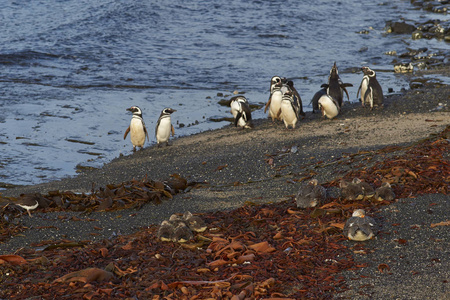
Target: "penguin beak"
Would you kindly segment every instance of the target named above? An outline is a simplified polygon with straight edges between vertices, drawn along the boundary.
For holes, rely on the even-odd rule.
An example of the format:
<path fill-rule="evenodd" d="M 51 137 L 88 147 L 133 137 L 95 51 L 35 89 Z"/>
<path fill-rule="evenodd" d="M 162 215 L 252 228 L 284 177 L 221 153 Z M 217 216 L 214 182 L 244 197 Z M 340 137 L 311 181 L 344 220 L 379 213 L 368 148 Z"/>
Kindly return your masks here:
<path fill-rule="evenodd" d="M 127 108 L 126 111 L 128 111 L 132 112 L 133 111 L 133 107 L 129 107 L 131 108 Z"/>

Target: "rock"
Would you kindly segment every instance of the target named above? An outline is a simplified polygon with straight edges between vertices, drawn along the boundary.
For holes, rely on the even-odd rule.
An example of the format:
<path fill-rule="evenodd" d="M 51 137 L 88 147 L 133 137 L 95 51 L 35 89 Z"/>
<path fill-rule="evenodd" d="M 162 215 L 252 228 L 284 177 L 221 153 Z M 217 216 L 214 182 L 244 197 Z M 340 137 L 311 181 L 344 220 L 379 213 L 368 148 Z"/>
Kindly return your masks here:
<path fill-rule="evenodd" d="M 412 33 L 412 38 L 413 40 L 420 39 L 423 37 L 423 32 L 419 30 L 417 30 Z"/>
<path fill-rule="evenodd" d="M 416 26 L 409 24 L 408 24 L 405 22 L 387 22 L 388 30 L 388 32 L 391 32 L 401 34 L 411 34 L 415 29 L 416 31 Z"/>

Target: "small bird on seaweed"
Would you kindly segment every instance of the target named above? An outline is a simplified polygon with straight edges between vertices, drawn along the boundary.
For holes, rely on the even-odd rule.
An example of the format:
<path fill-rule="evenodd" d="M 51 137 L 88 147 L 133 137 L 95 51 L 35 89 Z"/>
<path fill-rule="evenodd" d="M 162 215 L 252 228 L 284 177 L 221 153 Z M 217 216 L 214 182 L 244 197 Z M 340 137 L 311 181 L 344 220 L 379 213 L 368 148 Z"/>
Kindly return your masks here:
<path fill-rule="evenodd" d="M 373 187 L 368 183 L 359 179 L 358 178 L 356 183 L 360 185 L 361 189 L 362 189 L 364 198 L 371 198 L 375 195 L 375 191 Z"/>
<path fill-rule="evenodd" d="M 175 229 L 173 233 L 172 240 L 174 242 L 184 243 L 187 242 L 193 238 L 193 234 L 192 232 L 187 226 L 184 222 L 179 222 Z"/>
<path fill-rule="evenodd" d="M 327 194 L 326 189 L 318 184 L 318 179 L 311 179 L 307 184 L 302 186 L 297 193 L 296 198 L 297 207 L 302 208 L 315 207 L 325 200 L 326 200 Z"/>
<path fill-rule="evenodd" d="M 363 241 L 371 239 L 374 235 L 373 231 L 377 223 L 371 217 L 365 216 L 365 211 L 361 209 L 358 209 L 353 212 L 352 217 L 349 218 L 345 224 L 343 230 L 345 238 L 346 236 L 350 240 L 359 241 Z"/>
<path fill-rule="evenodd" d="M 172 241 L 175 229 L 174 225 L 168 221 L 166 220 L 164 220 L 161 224 L 159 228 L 157 233 L 157 237 L 162 241 Z"/>
<path fill-rule="evenodd" d="M 149 142 L 148 133 L 142 115 L 141 109 L 137 106 L 132 106 L 126 110 L 132 112 L 132 117 L 130 125 L 127 129 L 124 134 L 124 140 L 130 132 L 130 137 L 133 147 L 133 151 L 136 151 L 136 147 L 140 147 L 142 149 L 144 145 L 146 137 Z"/>
<path fill-rule="evenodd" d="M 395 199 L 395 195 L 389 182 L 384 182 L 380 187 L 375 190 L 375 199 L 379 201 L 392 201 Z"/>
<path fill-rule="evenodd" d="M 15 202 L 14 203 L 19 206 L 26 210 L 29 216 L 31 217 L 30 209 L 31 210 L 32 210 L 36 209 L 39 205 L 38 198 L 37 194 L 21 194 L 19 199 Z"/>
<path fill-rule="evenodd" d="M 188 211 L 184 213 L 183 218 L 186 225 L 193 231 L 198 232 L 202 232 L 206 230 L 207 229 L 207 225 L 205 223 L 200 217 L 196 216 L 195 216 L 190 212 Z"/>
<path fill-rule="evenodd" d="M 341 192 L 341 196 L 346 199 L 351 201 L 356 200 L 362 200 L 364 197 L 364 193 L 362 188 L 360 184 L 361 180 L 357 178 L 354 178 L 352 182 L 348 182 L 343 179 L 341 180 L 340 184 Z"/>
<path fill-rule="evenodd" d="M 156 126 L 155 133 L 158 146 L 159 147 L 160 147 L 162 143 L 166 143 L 167 147 L 169 145 L 169 141 L 170 133 L 171 133 L 173 137 L 175 133 L 174 128 L 171 122 L 171 114 L 177 111 L 171 108 L 164 108 L 161 113 Z"/>
<path fill-rule="evenodd" d="M 231 113 L 233 114 L 235 127 L 239 126 L 243 128 L 251 128 L 253 127 L 250 107 L 249 107 L 247 99 L 243 96 L 238 95 L 240 96 L 231 97 L 230 108 L 231 106 Z"/>

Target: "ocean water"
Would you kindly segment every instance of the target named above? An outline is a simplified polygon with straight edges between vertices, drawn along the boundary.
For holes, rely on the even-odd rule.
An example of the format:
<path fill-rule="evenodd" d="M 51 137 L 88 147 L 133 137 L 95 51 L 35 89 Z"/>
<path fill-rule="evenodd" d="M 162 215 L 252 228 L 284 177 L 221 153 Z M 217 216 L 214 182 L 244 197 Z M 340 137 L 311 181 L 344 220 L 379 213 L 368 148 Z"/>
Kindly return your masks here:
<path fill-rule="evenodd" d="M 212 122 L 211 118 L 230 117 L 229 109 L 218 104 L 219 100 L 229 97 L 234 91 L 243 92 L 250 103 L 266 103 L 270 78 L 275 75 L 291 78 L 303 99 L 306 112 L 313 95 L 327 79 L 332 64 L 336 60 L 342 80 L 355 85 L 349 89 L 351 101 L 357 101 L 356 94 L 362 75 L 351 71 L 368 64 L 378 72 L 378 78 L 384 89 L 392 88 L 394 92 L 407 87 L 407 77 L 393 73 L 392 58 L 383 52 L 390 51 L 402 52 L 409 37 L 384 34 L 385 21 L 403 18 L 416 20 L 443 17 L 411 9 L 410 1 L 322 1 L 275 1 L 163 0 L 159 1 L 80 0 L 6 1 L 0 12 L 0 186 L 37 184 L 76 174 L 77 166 L 98 167 L 118 156 L 132 154 L 132 145 L 122 138 L 132 116 L 125 109 L 135 104 L 141 107 L 151 138 L 150 146 L 155 145 L 154 128 L 161 110 L 167 106 L 178 110 L 172 117 L 177 137 L 226 126 L 228 122 Z M 438 49 L 448 47 L 443 41 L 413 41 L 412 48 L 426 47 Z M 253 118 L 265 118 L 261 108 L 253 113 Z M 367 29 L 367 34 L 357 33 Z"/>

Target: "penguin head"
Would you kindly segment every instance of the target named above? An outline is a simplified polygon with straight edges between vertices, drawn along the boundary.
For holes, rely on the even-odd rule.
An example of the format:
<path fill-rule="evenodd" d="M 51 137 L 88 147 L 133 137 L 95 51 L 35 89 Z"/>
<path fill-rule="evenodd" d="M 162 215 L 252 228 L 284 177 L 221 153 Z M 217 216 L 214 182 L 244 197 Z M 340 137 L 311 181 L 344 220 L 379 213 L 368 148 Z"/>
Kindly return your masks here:
<path fill-rule="evenodd" d="M 171 108 L 164 108 L 162 112 L 162 114 L 169 115 L 173 113 L 174 112 L 175 112 L 177 111 Z"/>
<path fill-rule="evenodd" d="M 132 112 L 134 116 L 135 115 L 142 116 L 142 112 L 140 108 L 137 106 L 133 106 L 125 110 Z"/>
<path fill-rule="evenodd" d="M 338 68 L 335 61 L 334 64 L 330 71 L 330 75 L 329 78 L 337 78 L 339 77 L 338 72 Z"/>
<path fill-rule="evenodd" d="M 235 96 L 230 99 L 230 106 L 232 102 L 246 103 L 248 102 L 246 98 L 243 96 L 242 96 L 238 95 L 240 96 Z"/>
<path fill-rule="evenodd" d="M 352 217 L 357 217 L 364 218 L 365 214 L 365 211 L 362 209 L 357 209 L 353 212 Z"/>
<path fill-rule="evenodd" d="M 275 86 L 280 87 L 282 86 L 283 80 L 280 76 L 273 76 L 271 79 L 270 89 L 271 93 L 272 91 Z"/>
<path fill-rule="evenodd" d="M 372 70 L 368 67 L 362 67 L 361 70 L 362 70 L 364 75 L 366 75 L 370 77 L 374 77 L 376 76 L 376 72 Z"/>

